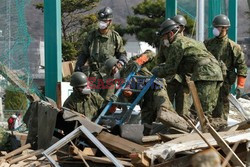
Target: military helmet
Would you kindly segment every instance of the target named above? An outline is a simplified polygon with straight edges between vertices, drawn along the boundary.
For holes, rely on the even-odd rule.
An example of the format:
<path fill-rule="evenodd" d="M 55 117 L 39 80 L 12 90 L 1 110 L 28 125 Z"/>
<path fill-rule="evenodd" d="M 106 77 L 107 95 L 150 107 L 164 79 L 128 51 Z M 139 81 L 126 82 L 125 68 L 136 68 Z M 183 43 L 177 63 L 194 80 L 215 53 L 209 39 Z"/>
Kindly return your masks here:
<path fill-rule="evenodd" d="M 168 18 L 168 19 L 163 22 L 160 26 L 160 30 L 159 35 L 161 36 L 173 30 L 178 27 L 180 26 L 174 21 Z"/>
<path fill-rule="evenodd" d="M 107 71 L 111 71 L 114 65 L 115 66 L 117 63 L 118 61 L 119 60 L 114 57 L 112 57 L 108 59 L 105 61 L 105 67 Z"/>
<path fill-rule="evenodd" d="M 86 86 L 87 84 L 87 77 L 84 73 L 80 72 L 74 72 L 71 77 L 70 85 L 74 87 Z"/>
<path fill-rule="evenodd" d="M 182 26 L 186 26 L 187 22 L 187 21 L 184 16 L 180 15 L 177 15 L 173 17 L 172 20 L 173 20 L 178 24 Z"/>
<path fill-rule="evenodd" d="M 224 27 L 229 27 L 230 25 L 230 21 L 228 17 L 225 15 L 222 14 L 215 16 L 212 23 L 214 27 L 221 27 L 219 26 Z"/>
<path fill-rule="evenodd" d="M 104 20 L 104 21 L 108 20 L 112 20 L 113 17 L 112 10 L 110 7 L 105 7 L 101 9 L 98 13 L 98 19 L 100 20 Z"/>

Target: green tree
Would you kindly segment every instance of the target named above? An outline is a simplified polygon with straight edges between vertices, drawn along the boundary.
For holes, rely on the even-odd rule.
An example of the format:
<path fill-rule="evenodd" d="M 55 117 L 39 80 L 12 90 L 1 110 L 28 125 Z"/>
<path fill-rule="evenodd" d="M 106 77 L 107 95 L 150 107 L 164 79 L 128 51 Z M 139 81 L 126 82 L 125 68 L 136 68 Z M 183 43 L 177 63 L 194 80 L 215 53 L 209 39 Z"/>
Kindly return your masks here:
<path fill-rule="evenodd" d="M 25 94 L 19 90 L 14 88 L 11 86 L 7 88 L 6 87 L 5 94 L 5 109 L 8 110 L 26 110 L 28 105 L 28 101 Z"/>
<path fill-rule="evenodd" d="M 156 34 L 157 30 L 158 31 L 161 24 L 165 19 L 165 0 L 144 0 L 143 2 L 134 7 L 133 8 L 134 16 L 128 16 L 127 19 L 127 23 L 128 25 L 125 30 L 126 32 L 127 33 L 131 35 L 135 34 L 136 38 L 140 41 L 144 41 L 152 45 L 157 47 L 159 44 L 159 38 Z M 184 15 L 187 19 L 188 22 L 187 27 L 187 32 L 189 35 L 192 31 L 193 23 L 192 19 Z"/>
<path fill-rule="evenodd" d="M 97 18 L 95 14 L 91 14 L 91 10 L 95 8 L 99 2 L 101 0 L 62 0 L 61 2 L 62 32 L 62 48 L 63 60 L 65 61 L 72 60 L 76 59 L 76 57 L 78 53 L 78 47 L 82 41 L 82 34 L 87 31 L 90 30 L 97 21 Z M 44 4 L 42 3 L 38 3 L 34 5 L 36 6 L 35 7 L 43 12 L 44 10 Z"/>

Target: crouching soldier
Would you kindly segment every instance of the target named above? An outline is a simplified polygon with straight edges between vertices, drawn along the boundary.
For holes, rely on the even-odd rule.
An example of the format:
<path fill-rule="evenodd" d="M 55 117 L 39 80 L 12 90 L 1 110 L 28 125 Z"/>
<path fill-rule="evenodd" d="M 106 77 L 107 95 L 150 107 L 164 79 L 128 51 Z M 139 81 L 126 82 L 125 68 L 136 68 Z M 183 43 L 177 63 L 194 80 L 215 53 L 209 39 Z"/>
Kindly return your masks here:
<path fill-rule="evenodd" d="M 84 73 L 80 72 L 74 72 L 71 77 L 70 85 L 73 87 L 73 91 L 69 97 L 66 100 L 63 105 L 63 107 L 70 109 L 84 115 L 89 119 L 93 121 L 97 118 L 101 111 L 103 104 L 104 100 L 98 93 L 94 92 L 92 92 L 88 85 L 87 77 Z M 60 134 L 56 133 L 55 136 L 60 138 L 69 133 L 74 129 L 76 125 L 75 121 L 65 121 L 63 117 L 63 112 L 59 112 L 57 116 L 56 127 L 56 131 L 57 129 Z"/>

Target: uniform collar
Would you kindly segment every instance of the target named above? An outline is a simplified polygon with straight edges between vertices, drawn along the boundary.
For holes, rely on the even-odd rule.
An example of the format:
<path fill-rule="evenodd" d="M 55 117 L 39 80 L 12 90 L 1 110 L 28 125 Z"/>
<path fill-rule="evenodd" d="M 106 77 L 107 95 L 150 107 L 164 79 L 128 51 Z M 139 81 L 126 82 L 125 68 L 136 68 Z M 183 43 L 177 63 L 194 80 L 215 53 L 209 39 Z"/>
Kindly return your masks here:
<path fill-rule="evenodd" d="M 228 39 L 228 35 L 225 35 L 225 36 L 221 38 L 216 37 L 214 38 L 218 41 L 223 41 Z"/>
<path fill-rule="evenodd" d="M 99 32 L 99 28 L 97 31 L 97 35 L 96 33 L 97 37 L 109 38 L 109 37 L 111 34 L 111 30 L 110 28 L 106 34 L 102 34 Z"/>

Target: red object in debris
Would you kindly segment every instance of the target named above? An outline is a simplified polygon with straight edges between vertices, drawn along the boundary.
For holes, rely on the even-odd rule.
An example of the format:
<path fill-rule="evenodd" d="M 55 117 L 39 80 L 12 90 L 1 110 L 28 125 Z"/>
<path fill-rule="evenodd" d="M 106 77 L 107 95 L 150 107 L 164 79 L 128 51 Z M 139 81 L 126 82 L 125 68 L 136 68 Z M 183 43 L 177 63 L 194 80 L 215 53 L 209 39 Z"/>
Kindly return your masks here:
<path fill-rule="evenodd" d="M 17 116 L 15 115 L 13 115 L 7 120 L 8 124 L 8 129 L 10 130 L 14 130 L 15 122 L 17 118 Z"/>

